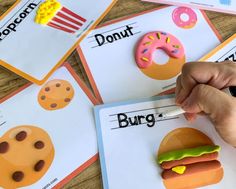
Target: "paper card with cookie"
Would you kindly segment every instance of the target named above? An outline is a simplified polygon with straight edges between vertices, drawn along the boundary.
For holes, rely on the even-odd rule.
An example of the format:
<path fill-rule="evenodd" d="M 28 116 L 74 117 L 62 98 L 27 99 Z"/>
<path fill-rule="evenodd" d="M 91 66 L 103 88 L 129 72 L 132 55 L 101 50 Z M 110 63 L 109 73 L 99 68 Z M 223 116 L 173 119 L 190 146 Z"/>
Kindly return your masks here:
<path fill-rule="evenodd" d="M 98 103 L 85 85 L 78 77 L 69 65 L 66 65 L 57 70 L 48 80 L 43 86 L 31 85 L 24 86 L 20 91 L 1 100 L 0 113 L 0 188 L 8 189 L 23 188 L 35 188 L 39 189 L 56 188 L 60 188 L 77 174 L 94 162 L 97 158 L 97 148 L 96 135 L 93 114 L 93 106 Z"/>
<path fill-rule="evenodd" d="M 226 188 L 231 189 L 235 188 L 236 182 L 235 178 L 236 172 L 236 163 L 235 159 L 236 155 L 236 149 L 222 140 L 209 120 L 205 117 L 199 117 L 193 124 L 186 121 L 183 115 L 162 118 L 158 115 L 163 112 L 172 110 L 176 108 L 174 95 L 154 97 L 146 99 L 107 104 L 95 107 L 95 112 L 97 132 L 104 189 L 119 189 L 123 188 L 150 189 L 191 189 L 195 188 L 218 189 Z"/>
<path fill-rule="evenodd" d="M 176 78 L 185 62 L 196 61 L 220 43 L 220 37 L 206 16 L 205 13 L 199 10 L 183 7 L 176 7 L 172 6 L 159 8 L 126 18 L 113 21 L 98 28 L 92 33 L 85 38 L 77 49 L 79 53 L 86 71 L 89 77 L 97 98 L 104 102 L 109 102 L 136 98 L 153 96 L 174 86 Z"/>
<path fill-rule="evenodd" d="M 48 78 L 65 60 L 71 53 L 82 39 L 87 35 L 90 30 L 94 28 L 110 9 L 117 0 L 102 0 L 98 2 L 95 0 L 88 0 L 84 1 L 72 0 L 16 0 L 14 4 L 4 14 L 0 15 L 0 65 L 1 65 L 30 81 L 39 84 L 43 84 Z M 91 6 L 95 4 L 97 6 Z"/>

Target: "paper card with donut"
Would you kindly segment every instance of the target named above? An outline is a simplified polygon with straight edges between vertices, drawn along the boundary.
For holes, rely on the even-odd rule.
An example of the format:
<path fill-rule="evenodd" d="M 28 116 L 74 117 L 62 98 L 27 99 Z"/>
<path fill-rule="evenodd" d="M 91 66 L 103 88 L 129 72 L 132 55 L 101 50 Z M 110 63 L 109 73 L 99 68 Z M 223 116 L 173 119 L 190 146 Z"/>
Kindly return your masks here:
<path fill-rule="evenodd" d="M 97 0 L 88 0 L 84 1 L 72 0 L 16 0 L 16 3 L 4 14 L 0 16 L 0 65 L 1 65 L 32 82 L 39 84 L 43 84 L 48 78 L 65 60 L 71 53 L 82 39 L 87 35 L 88 31 L 95 27 L 95 26 L 104 16 L 116 1 L 117 0 L 101 0 L 98 4 Z M 91 7 L 94 3 L 96 6 Z"/>
<path fill-rule="evenodd" d="M 171 7 L 164 7 L 146 12 L 126 18 L 108 23 L 96 29 L 82 41 L 77 49 L 96 95 L 98 99 L 104 102 L 110 102 L 142 97 L 150 97 L 174 86 L 176 78 L 185 62 L 197 60 L 219 44 L 220 43 L 219 36 L 204 13 L 200 10 L 173 6 Z M 187 20 L 183 22 L 186 18 L 179 16 L 184 13 L 188 15 Z"/>
<path fill-rule="evenodd" d="M 234 0 L 203 0 L 205 1 L 199 0 L 141 0 L 144 1 L 157 3 L 161 3 L 170 5 L 185 6 L 197 8 L 207 10 L 232 14 L 236 14 L 236 1 Z"/>
<path fill-rule="evenodd" d="M 0 183 L 0 188 L 9 189 L 21 188 L 24 189 L 45 189 L 52 188 L 59 189 L 80 172 L 97 160 L 97 148 L 96 133 L 93 114 L 93 106 L 98 102 L 81 81 L 69 65 L 59 68 L 48 80 L 43 86 L 31 85 L 24 86 L 21 90 L 5 98 L 0 101 Z"/>
<path fill-rule="evenodd" d="M 96 106 L 95 111 L 96 123 L 103 182 L 104 189 L 118 189 L 122 188 L 127 189 L 133 188 L 140 189 L 171 189 L 202 188 L 212 189 L 235 188 L 236 182 L 235 178 L 236 170 L 236 163 L 235 159 L 236 155 L 236 149 L 224 142 L 208 119 L 202 116 L 198 118 L 195 122 L 191 124 L 185 120 L 184 116 L 176 116 L 164 118 L 159 117 L 160 113 L 177 108 L 173 96 L 160 96 L 146 99 Z"/>

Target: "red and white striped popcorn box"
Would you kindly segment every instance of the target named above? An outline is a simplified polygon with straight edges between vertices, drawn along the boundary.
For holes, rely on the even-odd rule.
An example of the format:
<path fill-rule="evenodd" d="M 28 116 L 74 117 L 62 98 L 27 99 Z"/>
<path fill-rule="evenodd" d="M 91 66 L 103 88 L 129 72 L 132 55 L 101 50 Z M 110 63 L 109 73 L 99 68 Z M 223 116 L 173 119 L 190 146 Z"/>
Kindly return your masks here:
<path fill-rule="evenodd" d="M 40 5 L 35 18 L 35 22 L 39 24 L 46 25 L 51 27 L 68 33 L 75 34 L 79 31 L 86 21 L 86 19 L 80 15 L 71 10 L 70 9 L 63 6 L 56 0 L 47 0 Z"/>
<path fill-rule="evenodd" d="M 62 7 L 52 19 L 47 25 L 54 28 L 70 33 L 76 33 L 83 25 L 86 21 L 86 19 L 70 10 L 65 7 Z"/>

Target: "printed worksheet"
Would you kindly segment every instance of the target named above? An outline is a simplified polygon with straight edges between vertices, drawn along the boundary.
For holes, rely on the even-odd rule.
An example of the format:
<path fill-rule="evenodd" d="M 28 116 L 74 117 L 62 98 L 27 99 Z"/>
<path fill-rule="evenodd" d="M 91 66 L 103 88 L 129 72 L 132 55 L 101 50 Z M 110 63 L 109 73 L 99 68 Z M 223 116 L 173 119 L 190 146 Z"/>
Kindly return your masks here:
<path fill-rule="evenodd" d="M 37 84 L 43 84 L 54 71 L 59 67 L 75 48 L 82 39 L 87 35 L 88 31 L 95 27 L 97 23 L 101 20 L 116 1 L 117 0 L 102 0 L 98 2 L 94 0 L 81 1 L 75 0 L 17 0 L 13 6 L 4 14 L 0 18 L 0 64 L 8 69 L 25 78 Z M 91 6 L 95 4 L 97 6 Z"/>
<path fill-rule="evenodd" d="M 98 159 L 95 125 L 93 113 L 93 107 L 97 102 L 85 85 L 78 77 L 69 65 L 58 69 L 48 80 L 43 86 L 31 85 L 24 86 L 21 90 L 1 100 L 0 111 L 0 180 L 0 188 L 8 189 L 19 188 L 30 189 L 34 188 L 41 189 L 55 188 L 58 189 Z"/>
<path fill-rule="evenodd" d="M 161 118 L 159 114 L 176 108 L 173 96 L 164 96 L 162 97 L 154 97 L 146 99 L 96 106 L 95 109 L 96 122 L 103 182 L 104 189 L 128 189 L 132 188 L 141 189 L 145 188 L 152 189 L 173 189 L 196 188 L 216 189 L 229 188 L 234 188 L 236 184 L 235 176 L 236 172 L 236 164 L 235 160 L 236 154 L 236 149 L 224 142 L 208 119 L 204 117 L 200 117 L 193 123 L 189 123 L 185 120 L 184 115 Z"/>
<path fill-rule="evenodd" d="M 236 14 L 236 1 L 234 0 L 195 0 L 141 0 L 144 1 L 157 3 L 170 4 L 168 5 L 186 6 L 191 7 L 208 10 L 233 14 Z"/>
<path fill-rule="evenodd" d="M 208 61 L 217 62 L 226 61 L 228 60 L 236 62 L 236 34 L 234 34 L 234 35 L 221 44 L 220 45 L 205 56 L 202 58 L 200 59 L 203 61 Z"/>
<path fill-rule="evenodd" d="M 153 96 L 174 86 L 177 77 L 181 71 L 182 66 L 187 62 L 197 60 L 220 44 L 220 37 L 206 16 L 204 12 L 196 9 L 185 8 L 191 14 L 193 18 L 184 17 L 180 19 L 176 14 L 183 9 L 182 7 L 170 6 L 172 7 L 164 7 L 113 21 L 106 24 L 96 29 L 82 41 L 77 49 L 89 79 L 97 98 L 106 103 L 123 100 Z M 144 68 L 140 67 L 141 63 L 149 65 Z"/>

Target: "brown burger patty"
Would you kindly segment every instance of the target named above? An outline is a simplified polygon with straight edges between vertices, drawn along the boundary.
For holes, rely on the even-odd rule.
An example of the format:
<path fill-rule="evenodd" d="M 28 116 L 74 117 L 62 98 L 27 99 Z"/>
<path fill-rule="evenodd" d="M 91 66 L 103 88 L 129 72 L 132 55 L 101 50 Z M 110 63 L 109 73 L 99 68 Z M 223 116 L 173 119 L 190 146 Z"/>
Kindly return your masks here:
<path fill-rule="evenodd" d="M 161 166 L 163 169 L 171 169 L 173 167 L 180 165 L 186 165 L 195 163 L 199 162 L 203 162 L 215 160 L 218 158 L 218 152 L 216 152 L 209 154 L 205 154 L 201 156 L 197 157 L 187 157 L 180 160 L 176 160 L 165 162 L 162 163 Z"/>
<path fill-rule="evenodd" d="M 212 160 L 214 161 L 200 162 L 192 164 L 186 165 L 186 169 L 184 173 L 183 174 L 179 174 L 171 170 L 172 169 L 164 170 L 162 173 L 162 178 L 166 180 L 169 179 L 173 178 L 180 177 L 193 174 L 196 173 L 212 170 L 220 168 L 221 166 L 220 162 L 216 160 Z"/>

